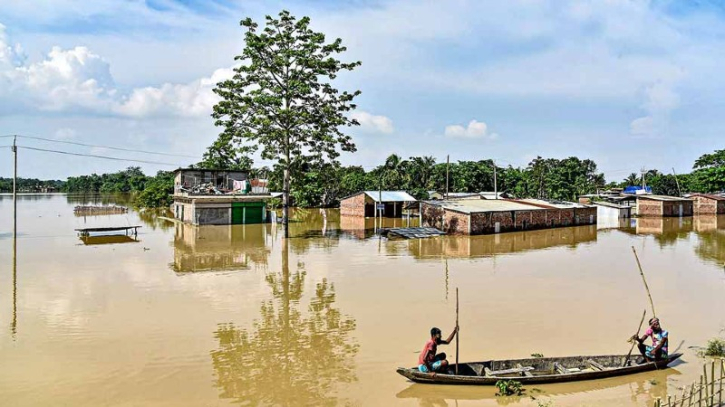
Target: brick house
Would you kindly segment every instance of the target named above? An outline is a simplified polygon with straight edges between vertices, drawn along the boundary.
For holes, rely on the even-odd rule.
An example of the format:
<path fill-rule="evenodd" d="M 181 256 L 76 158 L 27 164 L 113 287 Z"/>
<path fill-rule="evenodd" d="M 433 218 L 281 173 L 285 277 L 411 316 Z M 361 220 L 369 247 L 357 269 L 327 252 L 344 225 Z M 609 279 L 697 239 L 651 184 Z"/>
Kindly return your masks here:
<path fill-rule="evenodd" d="M 537 200 L 518 200 L 500 199 L 496 200 L 429 201 L 421 203 L 421 225 L 437 228 L 451 234 L 479 235 L 515 231 L 551 228 L 567 226 L 597 224 L 597 208 L 574 203 L 555 203 Z"/>
<path fill-rule="evenodd" d="M 406 205 L 417 201 L 414 197 L 403 191 L 362 191 L 344 198 L 340 202 L 340 216 L 372 217 L 376 216 L 375 210 L 376 204 L 380 204 L 384 205 L 382 217 L 397 218 L 402 216 Z"/>
<path fill-rule="evenodd" d="M 694 214 L 712 215 L 725 214 L 725 196 L 709 194 L 694 194 L 689 197 L 693 200 L 694 209 L 693 210 Z"/>
<path fill-rule="evenodd" d="M 646 195 L 637 195 L 637 212 L 638 216 L 674 217 L 693 216 L 693 201 L 689 199 L 662 195 Z"/>

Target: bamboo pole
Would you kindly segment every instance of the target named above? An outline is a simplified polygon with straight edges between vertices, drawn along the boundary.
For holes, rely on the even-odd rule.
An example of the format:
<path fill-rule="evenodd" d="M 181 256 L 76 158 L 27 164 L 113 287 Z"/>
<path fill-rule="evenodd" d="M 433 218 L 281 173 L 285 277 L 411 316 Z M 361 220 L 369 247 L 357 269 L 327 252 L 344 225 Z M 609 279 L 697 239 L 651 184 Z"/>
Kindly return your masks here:
<path fill-rule="evenodd" d="M 632 248 L 643 282 L 646 289 L 650 304 L 652 309 L 653 316 L 655 319 L 657 314 L 656 314 L 651 294 L 647 283 L 637 254 L 636 250 L 633 245 L 631 248 Z"/>
<path fill-rule="evenodd" d="M 632 345 L 628 354 L 622 366 L 622 367 L 626 367 L 626 366 L 629 361 L 634 347 L 637 342 L 637 341 L 632 340 Z M 646 309 L 644 309 L 642 317 L 636 335 L 638 337 L 641 330 L 642 325 L 646 315 Z"/>
<path fill-rule="evenodd" d="M 725 381 L 725 361 L 724 359 L 720 359 L 720 394 L 718 402 L 718 404 L 722 405 L 722 383 L 724 379 Z"/>
<path fill-rule="evenodd" d="M 709 394 L 708 383 L 707 368 L 707 364 L 703 364 L 703 375 L 701 379 L 702 380 L 704 381 L 705 399 L 706 404 L 708 404 Z"/>
<path fill-rule="evenodd" d="M 694 392 L 694 387 L 695 383 L 694 381 L 690 388 L 690 391 L 688 399 L 688 407 L 691 407 L 692 405 L 692 399 Z"/>
<path fill-rule="evenodd" d="M 713 359 L 711 366 L 711 373 L 710 377 L 712 382 L 711 381 L 710 398 L 711 398 L 710 405 L 714 405 L 715 401 L 714 387 L 715 383 L 715 362 Z"/>
<path fill-rule="evenodd" d="M 698 407 L 702 407 L 702 391 L 704 386 L 703 385 L 703 378 L 701 375 L 700 380 L 700 382 L 698 400 Z"/>
<path fill-rule="evenodd" d="M 672 400 L 670 395 L 668 395 L 667 400 L 667 407 L 672 407 Z"/>
<path fill-rule="evenodd" d="M 458 375 L 459 359 L 459 342 L 460 332 L 456 332 L 456 365 L 455 374 Z M 459 326 L 459 305 L 458 286 L 456 289 L 456 328 L 460 327 Z"/>

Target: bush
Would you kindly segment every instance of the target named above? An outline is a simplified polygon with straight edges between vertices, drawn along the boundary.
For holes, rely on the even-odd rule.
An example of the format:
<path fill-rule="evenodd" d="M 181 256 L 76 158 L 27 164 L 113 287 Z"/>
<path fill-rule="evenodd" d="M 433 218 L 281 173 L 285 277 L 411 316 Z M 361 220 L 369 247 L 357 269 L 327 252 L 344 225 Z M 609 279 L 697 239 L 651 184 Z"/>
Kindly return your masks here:
<path fill-rule="evenodd" d="M 142 208 L 156 208 L 167 207 L 172 204 L 173 184 L 174 182 L 173 173 L 169 172 L 159 171 L 156 177 L 150 178 L 146 183 L 144 190 L 134 197 L 133 205 Z"/>
<path fill-rule="evenodd" d="M 715 357 L 725 357 L 725 340 L 723 340 L 718 338 L 714 338 L 709 340 L 706 347 L 702 352 L 704 356 Z"/>
<path fill-rule="evenodd" d="M 495 385 L 499 390 L 496 394 L 496 396 L 522 395 L 525 390 L 522 385 L 522 383 L 514 380 L 498 380 Z"/>

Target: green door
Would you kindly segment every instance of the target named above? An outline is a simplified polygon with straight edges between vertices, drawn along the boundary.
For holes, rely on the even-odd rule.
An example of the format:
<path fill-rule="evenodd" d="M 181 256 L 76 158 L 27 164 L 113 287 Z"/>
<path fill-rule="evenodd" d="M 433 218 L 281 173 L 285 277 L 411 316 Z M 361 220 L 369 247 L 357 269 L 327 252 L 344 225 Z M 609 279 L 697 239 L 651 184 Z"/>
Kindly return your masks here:
<path fill-rule="evenodd" d="M 243 224 L 244 222 L 243 215 L 245 207 L 232 206 L 232 224 Z"/>
<path fill-rule="evenodd" d="M 263 222 L 262 215 L 263 211 L 261 206 L 248 206 L 244 209 L 246 210 L 244 221 L 245 224 L 254 224 Z"/>

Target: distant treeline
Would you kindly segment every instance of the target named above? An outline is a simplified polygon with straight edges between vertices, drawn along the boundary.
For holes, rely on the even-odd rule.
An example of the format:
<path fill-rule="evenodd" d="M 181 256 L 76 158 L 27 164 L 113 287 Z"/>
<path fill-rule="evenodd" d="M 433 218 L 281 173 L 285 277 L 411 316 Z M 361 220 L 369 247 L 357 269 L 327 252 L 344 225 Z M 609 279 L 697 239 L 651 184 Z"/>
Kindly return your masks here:
<path fill-rule="evenodd" d="M 173 191 L 173 182 L 174 176 L 173 172 L 163 171 L 157 172 L 156 176 L 146 176 L 139 167 L 129 167 L 125 170 L 108 174 L 94 174 L 75 177 L 69 177 L 63 186 L 62 191 L 72 193 L 80 192 L 87 193 L 133 193 L 132 203 L 139 207 L 162 207 L 170 205 L 171 201 L 170 195 Z"/>
<path fill-rule="evenodd" d="M 379 165 L 367 171 L 361 166 L 344 166 L 336 164 L 308 165 L 300 169 L 303 175 L 292 179 L 292 205 L 303 207 L 335 207 L 341 198 L 363 190 L 406 190 L 418 199 L 426 199 L 429 191 L 446 191 L 446 163 L 437 162 L 433 157 L 412 157 L 405 159 L 393 153 Z M 498 190 L 518 197 L 576 201 L 580 195 L 595 193 L 599 190 L 630 185 L 642 185 L 642 174 L 633 173 L 618 182 L 606 182 L 594 161 L 575 157 L 559 159 L 537 157 L 525 167 L 495 166 Z M 19 179 L 20 191 L 38 192 L 45 185 L 67 192 L 104 193 L 134 193 L 133 204 L 142 207 L 161 207 L 170 205 L 169 195 L 173 192 L 173 172 L 160 171 L 154 176 L 146 176 L 139 167 L 131 167 L 116 173 L 70 177 L 66 182 Z M 673 175 L 655 170 L 644 171 L 645 182 L 655 194 L 674 195 L 696 192 L 719 192 L 725 190 L 725 150 L 719 150 L 696 159 L 691 173 Z M 494 191 L 494 162 L 489 159 L 451 162 L 449 168 L 449 192 Z M 252 176 L 270 178 L 270 190 L 277 191 L 282 190 L 282 170 L 278 167 L 271 169 L 266 168 L 252 168 Z M 12 179 L 0 178 L 0 191 L 11 191 Z M 224 163 L 216 161 L 214 168 L 225 168 Z M 239 169 L 238 162 L 227 167 Z M 204 163 L 196 164 L 203 167 Z"/>
<path fill-rule="evenodd" d="M 18 178 L 16 188 L 17 192 L 56 192 L 60 191 L 64 184 L 64 182 L 60 180 L 43 180 L 27 178 Z M 13 184 L 13 178 L 4 178 L 0 177 L 0 192 L 12 192 Z"/>

